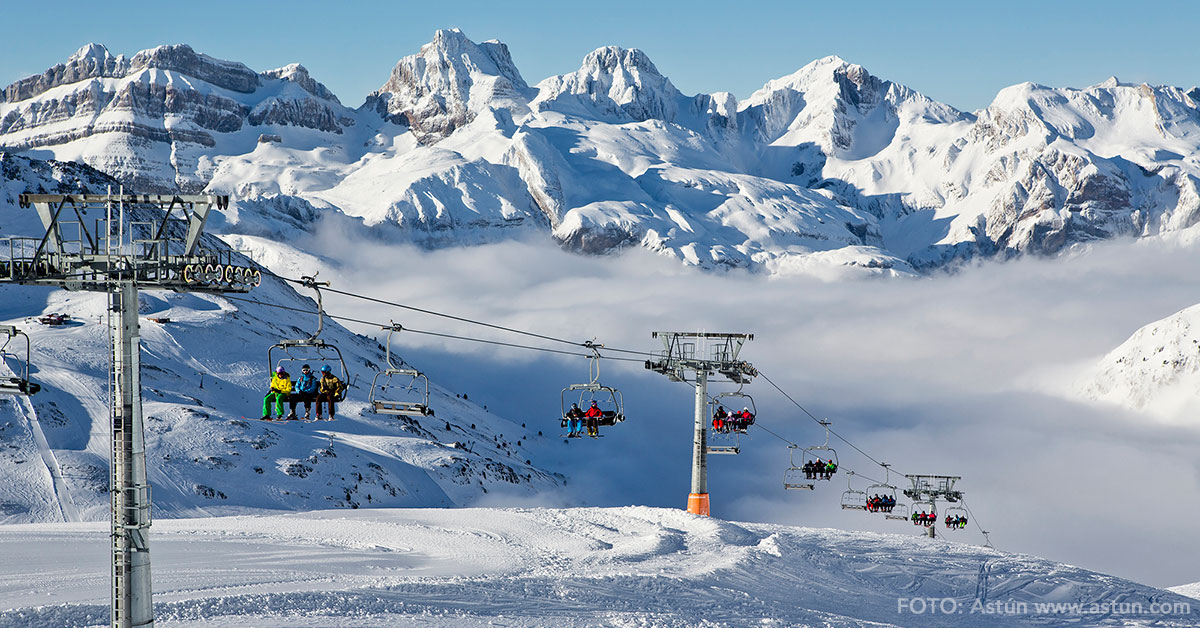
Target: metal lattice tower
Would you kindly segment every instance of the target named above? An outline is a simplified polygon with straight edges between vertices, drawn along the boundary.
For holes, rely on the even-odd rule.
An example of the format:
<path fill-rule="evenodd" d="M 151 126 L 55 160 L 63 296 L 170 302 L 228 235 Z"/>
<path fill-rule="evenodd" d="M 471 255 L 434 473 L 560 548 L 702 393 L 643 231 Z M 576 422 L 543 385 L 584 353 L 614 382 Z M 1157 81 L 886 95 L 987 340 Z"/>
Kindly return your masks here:
<path fill-rule="evenodd" d="M 934 525 L 929 526 L 927 534 L 930 538 L 936 538 L 936 500 L 940 499 L 952 503 L 960 501 L 963 496 L 963 492 L 955 489 L 954 485 L 962 476 L 924 475 L 917 474 L 913 475 L 906 474 L 905 477 L 911 482 L 911 488 L 903 490 L 903 494 L 916 502 L 930 503 L 935 517 Z"/>
<path fill-rule="evenodd" d="M 111 405 L 112 451 L 110 484 L 111 496 L 111 623 L 114 628 L 154 626 L 148 534 L 151 523 L 151 496 L 147 480 L 140 377 L 138 299 L 138 287 L 183 292 L 247 292 L 261 283 L 261 271 L 246 264 L 247 258 L 231 250 L 207 250 L 200 246 L 201 235 L 210 210 L 228 206 L 228 196 L 191 195 L 187 196 L 106 194 L 96 195 L 21 194 L 18 201 L 21 208 L 35 207 L 46 233 L 41 237 L 13 237 L 0 239 L 0 282 L 108 293 L 112 341 Z"/>
<path fill-rule="evenodd" d="M 658 359 L 645 361 L 645 368 L 664 375 L 673 382 L 695 382 L 695 416 L 691 489 L 688 499 L 687 512 L 705 516 L 710 515 L 710 505 L 707 487 L 707 407 L 708 403 L 707 386 L 709 381 L 727 381 L 740 384 L 748 382 L 759 373 L 750 363 L 739 359 L 740 351 L 747 340 L 753 340 L 753 334 L 736 334 L 693 332 L 653 332 L 651 337 L 663 339 L 664 350 Z"/>

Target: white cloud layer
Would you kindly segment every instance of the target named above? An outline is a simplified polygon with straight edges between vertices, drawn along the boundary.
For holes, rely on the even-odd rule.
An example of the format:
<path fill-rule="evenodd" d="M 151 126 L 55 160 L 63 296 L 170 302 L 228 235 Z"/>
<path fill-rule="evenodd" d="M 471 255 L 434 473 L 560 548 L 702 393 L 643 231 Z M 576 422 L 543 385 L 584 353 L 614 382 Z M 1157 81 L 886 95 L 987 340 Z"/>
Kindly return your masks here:
<path fill-rule="evenodd" d="M 1084 403 L 1066 393 L 1079 372 L 1144 324 L 1194 304 L 1200 291 L 1200 260 L 1196 246 L 1183 238 L 1100 244 L 1065 258 L 981 264 L 951 275 L 919 279 L 816 280 L 698 272 L 640 249 L 611 257 L 580 257 L 541 243 L 520 242 L 432 251 L 347 241 L 343 234 L 327 229 L 302 248 L 322 254 L 337 288 L 562 338 L 599 341 L 622 348 L 657 351 L 654 329 L 755 332 L 743 355 L 815 414 L 833 419 L 835 428 L 865 451 L 905 472 L 960 474 L 969 505 L 999 548 L 1033 553 L 1163 586 L 1200 580 L 1200 568 L 1177 558 L 1200 554 L 1194 523 L 1200 516 L 1200 424 L 1194 419 L 1165 424 L 1127 411 Z M 571 476 L 565 495 L 547 497 L 548 503 L 684 505 L 689 486 L 692 391 L 631 363 L 605 363 L 602 380 L 625 390 L 627 423 L 608 429 L 604 439 L 551 443 L 539 460 Z M 560 388 L 587 379 L 586 360 L 415 335 L 401 335 L 400 351 L 437 381 L 533 428 L 556 434 Z M 788 460 L 784 442 L 756 428 L 737 457 L 709 458 L 713 513 L 724 518 L 909 533 L 911 526 L 837 508 L 845 475 L 812 493 L 783 491 L 781 479 Z M 325 302 L 332 313 L 411 327 L 565 349 L 569 347 L 332 295 Z M 762 425 L 804 446 L 821 442 L 819 428 L 761 379 L 746 389 L 755 396 Z M 834 442 L 844 466 L 881 480 L 881 470 L 844 444 Z M 975 525 L 955 537 L 982 544 Z"/>

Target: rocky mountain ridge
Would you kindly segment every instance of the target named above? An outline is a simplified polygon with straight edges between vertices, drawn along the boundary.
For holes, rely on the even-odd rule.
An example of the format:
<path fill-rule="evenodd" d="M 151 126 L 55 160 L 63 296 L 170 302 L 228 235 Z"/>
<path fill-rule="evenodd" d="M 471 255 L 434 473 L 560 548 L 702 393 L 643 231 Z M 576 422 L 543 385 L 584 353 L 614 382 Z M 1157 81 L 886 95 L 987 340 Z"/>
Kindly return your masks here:
<path fill-rule="evenodd" d="M 124 58 L 92 43 L 55 68 L 7 87 L 0 105 L 0 149 L 87 163 L 134 187 L 232 192 L 244 208 L 307 205 L 319 214 L 341 214 L 401 239 L 436 247 L 493 241 L 524 233 L 546 234 L 569 249 L 598 254 L 638 245 L 701 267 L 746 267 L 780 274 L 846 268 L 868 273 L 911 274 L 973 258 L 1058 253 L 1078 244 L 1116 237 L 1142 237 L 1191 228 L 1200 218 L 1200 92 L 1172 87 L 1122 84 L 1114 79 L 1082 89 L 1020 84 L 1001 91 L 989 107 L 964 113 L 834 56 L 816 60 L 739 101 L 729 93 L 683 95 L 641 50 L 604 47 L 586 55 L 579 70 L 528 86 L 503 42 L 474 42 L 458 29 L 438 31 L 431 42 L 396 64 L 387 81 L 356 110 L 347 108 L 298 64 L 261 73 L 178 46 L 163 46 Z"/>

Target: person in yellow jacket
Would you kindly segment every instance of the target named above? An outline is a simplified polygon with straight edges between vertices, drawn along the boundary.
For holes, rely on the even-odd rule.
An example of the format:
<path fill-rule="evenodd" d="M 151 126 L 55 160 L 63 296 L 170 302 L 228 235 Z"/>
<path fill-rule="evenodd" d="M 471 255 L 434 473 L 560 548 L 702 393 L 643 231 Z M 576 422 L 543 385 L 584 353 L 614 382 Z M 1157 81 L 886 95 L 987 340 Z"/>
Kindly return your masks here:
<path fill-rule="evenodd" d="M 332 371 L 330 365 L 324 365 L 321 369 L 322 376 L 319 382 L 319 390 L 316 403 L 316 420 L 323 420 L 322 409 L 324 403 L 328 408 L 328 420 L 334 420 L 335 402 L 341 401 L 345 394 L 345 385 Z"/>
<path fill-rule="evenodd" d="M 284 403 L 293 389 L 293 385 L 289 375 L 282 366 L 276 368 L 276 372 L 270 383 L 270 389 L 264 398 L 263 407 L 263 420 L 271 420 L 271 404 L 275 403 L 276 413 L 280 419 L 284 418 Z"/>

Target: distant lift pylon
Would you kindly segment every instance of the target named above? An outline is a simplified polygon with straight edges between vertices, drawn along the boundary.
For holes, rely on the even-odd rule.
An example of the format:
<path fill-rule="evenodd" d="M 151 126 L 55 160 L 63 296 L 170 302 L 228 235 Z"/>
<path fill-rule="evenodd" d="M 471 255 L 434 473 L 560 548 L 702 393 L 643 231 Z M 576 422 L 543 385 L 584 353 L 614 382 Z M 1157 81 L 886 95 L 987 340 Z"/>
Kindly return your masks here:
<path fill-rule="evenodd" d="M 397 367 L 392 361 L 390 348 L 393 334 L 403 330 L 402 326 L 393 322 L 390 326 L 385 326 L 380 329 L 388 332 L 385 357 L 387 368 L 376 373 L 372 381 L 369 401 L 374 412 L 381 415 L 402 416 L 433 416 L 434 412 L 429 406 L 429 382 L 427 377 L 417 369 Z M 415 391 L 421 395 L 421 401 L 408 401 L 382 398 L 390 388 L 395 388 L 391 385 L 392 377 L 410 377 L 409 383 L 403 390 L 410 392 Z M 384 383 L 379 382 L 381 377 L 386 378 Z"/>

